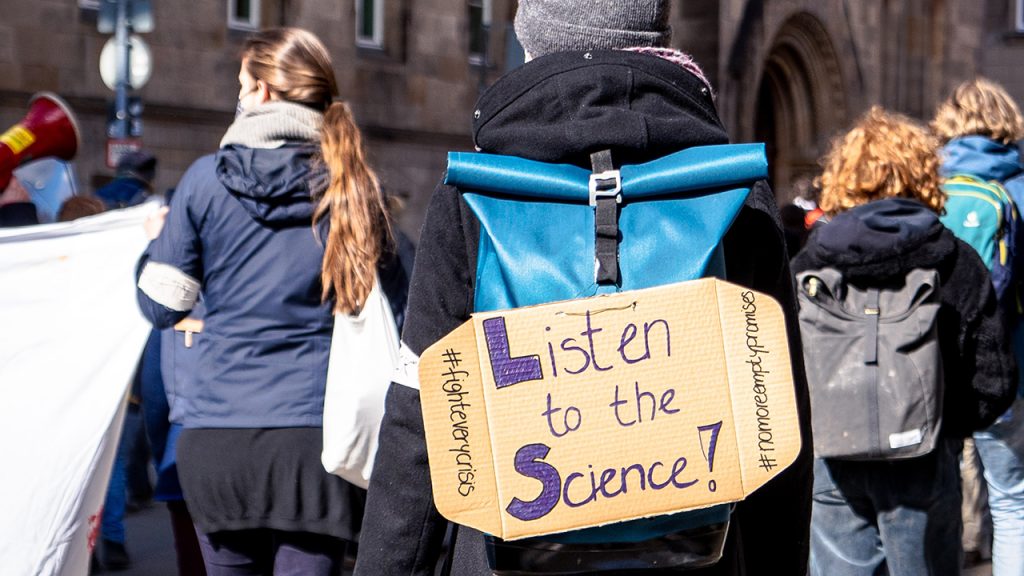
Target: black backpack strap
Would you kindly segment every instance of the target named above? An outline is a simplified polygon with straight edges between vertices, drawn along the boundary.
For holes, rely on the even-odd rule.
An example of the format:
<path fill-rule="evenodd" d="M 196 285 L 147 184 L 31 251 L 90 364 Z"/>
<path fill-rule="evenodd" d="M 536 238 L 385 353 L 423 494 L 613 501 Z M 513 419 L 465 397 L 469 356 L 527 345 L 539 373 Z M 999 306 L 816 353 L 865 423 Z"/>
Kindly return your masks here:
<path fill-rule="evenodd" d="M 590 193 L 590 204 L 595 207 L 595 236 L 596 282 L 600 284 L 619 284 L 618 249 L 618 205 L 621 201 L 621 178 L 618 170 L 614 169 L 610 150 L 603 150 L 591 154 L 592 172 L 589 185 Z"/>
<path fill-rule="evenodd" d="M 452 522 L 450 524 L 450 533 L 447 553 L 440 572 L 440 576 L 451 576 L 453 568 L 454 556 L 456 552 L 456 542 L 458 534 L 459 524 Z"/>
<path fill-rule="evenodd" d="M 876 288 L 869 288 L 866 292 L 866 299 L 864 313 L 867 319 L 867 331 L 865 341 L 865 364 L 877 364 L 878 360 L 878 349 L 880 291 Z"/>
<path fill-rule="evenodd" d="M 878 383 L 878 346 L 880 311 L 880 290 L 876 288 L 867 288 L 865 306 L 863 311 L 867 319 L 867 324 L 864 345 L 866 369 L 873 372 L 872 385 L 867 386 L 867 392 L 869 396 L 867 415 L 869 422 L 868 429 L 870 449 L 877 454 L 881 454 L 882 450 L 880 430 L 880 415 Z"/>

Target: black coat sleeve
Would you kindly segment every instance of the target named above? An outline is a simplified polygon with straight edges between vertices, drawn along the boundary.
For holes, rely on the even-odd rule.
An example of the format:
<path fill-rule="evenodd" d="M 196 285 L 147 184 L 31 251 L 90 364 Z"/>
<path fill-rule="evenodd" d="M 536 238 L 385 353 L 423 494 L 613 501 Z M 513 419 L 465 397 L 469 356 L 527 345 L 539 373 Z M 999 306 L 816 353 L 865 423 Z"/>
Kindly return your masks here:
<path fill-rule="evenodd" d="M 39 224 L 36 206 L 30 202 L 17 202 L 0 206 L 0 228 L 24 226 Z"/>
<path fill-rule="evenodd" d="M 965 437 L 992 424 L 1009 406 L 1015 397 L 1017 380 L 1017 366 L 1010 348 L 1010 338 L 1007 325 L 1008 315 L 998 302 L 985 265 L 972 248 L 957 238 L 956 257 L 950 260 L 952 266 L 943 288 L 944 320 L 948 326 L 957 326 L 955 345 L 947 339 L 942 342 L 944 350 L 957 350 L 958 362 L 945 362 L 946 407 L 944 429 L 947 435 Z"/>
<path fill-rule="evenodd" d="M 806 572 L 808 559 L 813 467 L 810 402 L 803 360 L 795 285 L 788 261 L 788 254 L 773 193 L 767 184 L 762 182 L 753 188 L 747 203 L 725 238 L 728 280 L 770 295 L 781 304 L 785 316 L 802 443 L 796 462 L 746 499 L 738 503 L 733 513 L 723 561 L 703 574 L 744 574 L 750 576 L 800 575 Z"/>
<path fill-rule="evenodd" d="M 440 554 L 447 523 L 438 513 L 433 502 L 418 389 L 393 382 L 388 394 L 360 540 L 360 548 L 355 574 L 359 576 L 432 576 Z M 465 228 L 467 223 L 458 194 L 452 187 L 439 186 L 430 201 L 416 254 L 402 339 L 405 348 L 417 355 L 469 318 L 472 307 L 472 273 L 475 257 L 467 247 Z"/>

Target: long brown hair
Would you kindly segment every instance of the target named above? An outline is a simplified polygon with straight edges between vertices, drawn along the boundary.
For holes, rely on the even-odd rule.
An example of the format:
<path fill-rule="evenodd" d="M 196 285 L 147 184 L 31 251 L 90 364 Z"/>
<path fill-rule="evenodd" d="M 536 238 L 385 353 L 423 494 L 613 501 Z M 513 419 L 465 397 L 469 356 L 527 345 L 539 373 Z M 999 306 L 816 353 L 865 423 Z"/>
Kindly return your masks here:
<path fill-rule="evenodd" d="M 296 28 L 276 28 L 258 32 L 248 39 L 242 51 L 242 62 L 251 76 L 265 82 L 271 94 L 282 100 L 303 104 L 324 113 L 324 122 L 321 132 L 321 154 L 330 174 L 330 184 L 319 201 L 313 217 L 314 231 L 324 217 L 330 224 L 321 271 L 322 295 L 324 300 L 335 297 L 334 311 L 351 314 L 360 310 L 373 286 L 378 261 L 391 241 L 391 234 L 383 196 L 377 176 L 367 163 L 361 134 L 347 105 L 333 100 L 338 90 L 329 54 L 322 42 L 310 32 Z"/>

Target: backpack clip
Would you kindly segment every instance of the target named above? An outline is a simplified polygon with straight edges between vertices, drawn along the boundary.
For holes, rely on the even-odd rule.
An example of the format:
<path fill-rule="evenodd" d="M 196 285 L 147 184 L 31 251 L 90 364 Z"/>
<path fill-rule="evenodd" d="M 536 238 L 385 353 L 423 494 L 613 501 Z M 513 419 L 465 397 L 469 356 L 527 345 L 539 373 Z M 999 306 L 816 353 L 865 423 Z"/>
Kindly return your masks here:
<path fill-rule="evenodd" d="M 609 170 L 598 173 L 590 174 L 589 185 L 589 202 L 590 206 L 597 206 L 598 198 L 614 198 L 617 203 L 621 203 L 622 199 L 621 192 L 621 175 L 619 170 Z"/>

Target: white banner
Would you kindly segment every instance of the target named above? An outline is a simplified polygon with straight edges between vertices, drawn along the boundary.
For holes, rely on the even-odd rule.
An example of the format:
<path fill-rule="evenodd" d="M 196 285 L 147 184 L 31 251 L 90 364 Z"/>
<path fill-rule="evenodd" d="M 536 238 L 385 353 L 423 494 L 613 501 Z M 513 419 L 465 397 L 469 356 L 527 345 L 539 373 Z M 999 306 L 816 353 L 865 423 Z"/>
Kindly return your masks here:
<path fill-rule="evenodd" d="M 156 207 L 155 203 L 69 222 L 0 230 L 0 504 L 0 571 L 6 575 L 87 575 L 91 551 L 99 532 L 99 519 L 124 414 L 126 392 L 150 329 L 136 305 L 134 268 L 147 243 L 142 222 Z"/>

